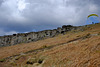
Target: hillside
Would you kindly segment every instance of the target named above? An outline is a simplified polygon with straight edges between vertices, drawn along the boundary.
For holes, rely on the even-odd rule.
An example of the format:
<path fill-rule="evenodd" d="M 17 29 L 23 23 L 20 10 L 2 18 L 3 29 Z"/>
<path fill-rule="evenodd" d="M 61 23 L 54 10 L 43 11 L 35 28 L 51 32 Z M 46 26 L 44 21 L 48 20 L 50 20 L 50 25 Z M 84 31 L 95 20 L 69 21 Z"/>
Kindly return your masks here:
<path fill-rule="evenodd" d="M 64 34 L 60 34 L 54 37 L 41 40 L 34 42 L 27 43 L 23 43 L 16 45 L 5 47 L 1 47 L 0 50 L 0 67 L 100 67 L 100 24 L 92 24 L 94 25 L 83 26 L 82 29 L 83 29 L 82 31 L 77 29 L 78 30 L 75 30 L 69 31 Z"/>

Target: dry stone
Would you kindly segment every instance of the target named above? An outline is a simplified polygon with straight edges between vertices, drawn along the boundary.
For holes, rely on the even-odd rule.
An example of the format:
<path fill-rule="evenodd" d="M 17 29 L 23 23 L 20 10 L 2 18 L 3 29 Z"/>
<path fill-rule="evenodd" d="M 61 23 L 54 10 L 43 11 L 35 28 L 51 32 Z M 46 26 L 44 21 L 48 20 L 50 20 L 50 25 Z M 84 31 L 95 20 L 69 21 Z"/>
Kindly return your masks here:
<path fill-rule="evenodd" d="M 6 46 L 17 45 L 15 44 L 26 43 L 35 41 L 40 40 L 46 37 L 53 37 L 59 34 L 63 34 L 68 31 L 79 29 L 81 29 L 81 28 L 69 25 L 64 25 L 61 27 L 56 28 L 58 29 L 48 30 L 47 30 L 36 32 L 22 33 L 15 34 L 6 36 L 0 36 L 0 47 Z"/>

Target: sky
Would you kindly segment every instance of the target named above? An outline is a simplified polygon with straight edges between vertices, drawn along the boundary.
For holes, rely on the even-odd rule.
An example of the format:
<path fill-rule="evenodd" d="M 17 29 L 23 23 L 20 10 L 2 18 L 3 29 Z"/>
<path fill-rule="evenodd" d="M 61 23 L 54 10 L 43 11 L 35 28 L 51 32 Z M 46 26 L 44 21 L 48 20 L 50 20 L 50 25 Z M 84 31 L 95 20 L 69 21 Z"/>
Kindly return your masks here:
<path fill-rule="evenodd" d="M 100 0 L 0 0 L 0 36 L 7 35 L 15 34 L 16 33 L 22 33 L 38 31 L 44 30 L 58 28 L 56 27 L 61 27 L 63 25 L 71 25 L 75 26 L 84 25 L 86 24 L 87 16 L 90 14 L 98 14 L 100 17 Z"/>

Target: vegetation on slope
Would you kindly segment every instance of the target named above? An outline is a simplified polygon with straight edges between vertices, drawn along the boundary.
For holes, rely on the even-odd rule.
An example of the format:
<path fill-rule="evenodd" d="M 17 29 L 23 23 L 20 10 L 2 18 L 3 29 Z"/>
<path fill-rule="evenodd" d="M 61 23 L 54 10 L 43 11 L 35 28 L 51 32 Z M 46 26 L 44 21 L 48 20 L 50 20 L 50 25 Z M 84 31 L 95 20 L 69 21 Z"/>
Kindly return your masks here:
<path fill-rule="evenodd" d="M 13 46 L 0 48 L 0 59 L 5 59 L 5 61 L 0 62 L 0 67 L 100 67 L 100 30 L 100 24 L 95 24 L 93 25 L 88 25 L 87 27 L 83 27 L 84 31 L 75 30 L 73 31 L 68 32 L 64 35 L 59 35 L 55 37 L 42 40 L 35 42 L 25 44 L 21 44 Z"/>

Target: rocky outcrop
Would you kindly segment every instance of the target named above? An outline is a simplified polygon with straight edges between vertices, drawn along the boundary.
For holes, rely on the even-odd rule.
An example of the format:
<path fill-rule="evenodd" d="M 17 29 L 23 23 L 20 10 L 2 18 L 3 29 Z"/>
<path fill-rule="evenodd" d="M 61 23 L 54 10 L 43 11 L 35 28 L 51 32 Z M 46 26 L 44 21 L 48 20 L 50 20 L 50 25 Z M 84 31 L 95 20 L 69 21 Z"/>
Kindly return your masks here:
<path fill-rule="evenodd" d="M 56 29 L 51 30 L 47 30 L 36 32 L 25 33 L 21 33 L 10 35 L 4 36 L 0 36 L 0 47 L 6 46 L 17 45 L 15 44 L 26 43 L 31 42 L 43 39 L 43 38 L 52 37 L 53 37 L 59 34 L 65 34 L 65 32 L 73 30 L 79 29 L 79 27 L 75 27 L 70 25 L 66 25 L 62 26 L 62 27 L 63 28 L 59 27 Z"/>

